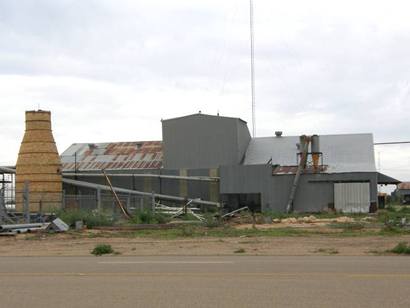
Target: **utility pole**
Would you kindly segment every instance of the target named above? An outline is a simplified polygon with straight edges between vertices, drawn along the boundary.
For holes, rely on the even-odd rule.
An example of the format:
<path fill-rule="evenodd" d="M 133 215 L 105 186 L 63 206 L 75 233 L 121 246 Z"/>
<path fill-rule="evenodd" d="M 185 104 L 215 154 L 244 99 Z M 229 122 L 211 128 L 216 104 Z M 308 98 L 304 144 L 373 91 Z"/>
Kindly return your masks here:
<path fill-rule="evenodd" d="M 252 111 L 252 133 L 253 137 L 256 137 L 256 118 L 255 111 L 256 113 L 255 88 L 255 84 L 254 63 L 254 31 L 253 10 L 253 0 L 250 0 L 249 5 L 250 3 L 250 38 L 251 60 L 251 89 Z"/>

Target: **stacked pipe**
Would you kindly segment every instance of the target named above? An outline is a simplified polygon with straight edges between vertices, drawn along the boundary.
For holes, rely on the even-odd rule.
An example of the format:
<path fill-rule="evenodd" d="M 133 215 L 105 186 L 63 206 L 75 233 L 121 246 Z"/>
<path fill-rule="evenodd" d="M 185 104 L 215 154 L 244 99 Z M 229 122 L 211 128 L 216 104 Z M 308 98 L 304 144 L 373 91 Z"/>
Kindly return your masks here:
<path fill-rule="evenodd" d="M 23 192 L 25 183 L 29 183 L 29 210 L 33 212 L 44 211 L 50 211 L 55 209 L 61 207 L 62 191 L 61 163 L 51 129 L 51 112 L 39 110 L 37 111 L 26 111 L 26 125 L 25 132 L 18 156 L 16 167 L 16 211 L 23 211 Z"/>

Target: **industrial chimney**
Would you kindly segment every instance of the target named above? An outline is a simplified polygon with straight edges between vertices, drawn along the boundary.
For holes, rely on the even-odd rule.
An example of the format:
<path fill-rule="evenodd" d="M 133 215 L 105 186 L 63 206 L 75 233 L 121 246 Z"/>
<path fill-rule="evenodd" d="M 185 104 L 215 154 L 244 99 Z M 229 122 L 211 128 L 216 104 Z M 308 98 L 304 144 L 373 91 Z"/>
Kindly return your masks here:
<path fill-rule="evenodd" d="M 61 163 L 51 129 L 51 112 L 39 110 L 37 111 L 26 111 L 26 127 L 24 137 L 20 149 L 16 166 L 16 211 L 23 211 L 23 193 L 25 182 L 29 182 L 29 211 L 34 212 L 43 211 L 48 212 L 54 209 L 60 208 L 62 203 L 62 186 Z"/>

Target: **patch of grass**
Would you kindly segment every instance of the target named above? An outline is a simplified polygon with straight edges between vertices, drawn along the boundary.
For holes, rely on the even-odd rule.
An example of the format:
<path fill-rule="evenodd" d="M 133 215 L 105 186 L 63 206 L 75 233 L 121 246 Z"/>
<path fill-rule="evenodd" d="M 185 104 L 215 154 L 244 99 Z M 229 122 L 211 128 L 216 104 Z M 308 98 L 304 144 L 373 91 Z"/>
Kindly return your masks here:
<path fill-rule="evenodd" d="M 348 223 L 335 223 L 329 224 L 330 229 L 331 228 L 334 228 L 341 229 L 345 231 L 352 231 L 363 230 L 365 227 L 363 223 L 355 222 L 350 222 Z"/>
<path fill-rule="evenodd" d="M 184 237 L 191 237 L 195 235 L 196 230 L 195 226 L 191 225 L 183 225 L 180 227 L 181 235 Z"/>
<path fill-rule="evenodd" d="M 66 223 L 71 226 L 75 226 L 75 221 L 82 221 L 90 229 L 97 226 L 111 226 L 114 224 L 114 220 L 112 216 L 107 214 L 96 211 L 91 211 L 72 209 L 68 209 L 64 210 L 59 210 L 55 212 L 56 216 L 63 220 Z"/>
<path fill-rule="evenodd" d="M 265 211 L 261 213 L 263 216 L 272 217 L 272 219 L 298 218 L 303 217 L 308 217 L 312 215 L 316 217 L 318 219 L 331 219 L 341 217 L 348 217 L 356 219 L 358 219 L 366 217 L 370 214 L 366 213 L 352 213 L 328 212 L 321 212 L 299 213 L 288 213 L 290 214 L 271 211 Z"/>
<path fill-rule="evenodd" d="M 114 253 L 114 251 L 110 244 L 99 244 L 95 246 L 95 248 L 91 251 L 91 255 L 92 254 L 96 256 L 100 256 L 106 254 L 110 254 Z"/>
<path fill-rule="evenodd" d="M 313 231 L 309 231 L 293 228 L 252 229 L 237 229 L 229 226 L 210 228 L 191 224 L 189 225 L 183 225 L 177 228 L 164 230 L 142 230 L 125 233 L 121 233 L 121 236 L 158 238 L 163 239 L 173 239 L 181 237 L 213 237 L 217 238 L 232 237 L 255 237 L 264 236 L 268 237 L 277 236 L 308 236 L 316 233 Z M 318 232 L 317 234 L 322 234 Z"/>
<path fill-rule="evenodd" d="M 184 214 L 178 217 L 180 220 L 187 221 L 196 221 L 198 220 L 195 216 L 190 213 L 185 213 L 187 214 Z"/>
<path fill-rule="evenodd" d="M 240 248 L 236 250 L 235 249 L 234 253 L 244 253 L 247 251 L 243 248 Z"/>
<path fill-rule="evenodd" d="M 395 225 L 400 224 L 402 219 L 405 217 L 407 221 L 410 221 L 410 209 L 405 207 L 402 207 L 397 209 L 393 207 L 391 207 L 385 210 L 379 210 L 377 217 L 379 222 L 387 224 L 390 224 Z"/>
<path fill-rule="evenodd" d="M 210 213 L 206 213 L 204 216 L 205 220 L 204 222 L 204 226 L 208 228 L 215 228 L 220 227 L 224 224 L 223 223 L 219 218 L 220 217 L 214 217 L 216 216 Z"/>
<path fill-rule="evenodd" d="M 132 223 L 137 224 L 164 224 L 169 222 L 170 220 L 170 216 L 159 213 L 155 213 L 150 210 L 141 210 L 143 211 L 139 211 L 135 212 L 131 220 Z"/>
<path fill-rule="evenodd" d="M 290 227 L 262 229 L 255 228 L 239 229 L 226 225 L 219 227 L 215 227 L 209 228 L 202 225 L 194 224 L 181 224 L 180 226 L 170 229 L 141 230 L 135 231 L 122 231 L 113 233 L 109 233 L 109 237 L 120 237 L 141 238 L 141 237 L 158 239 L 171 240 L 184 237 L 199 238 L 204 237 L 223 238 L 242 237 L 246 238 L 269 237 L 309 237 L 320 236 L 343 237 L 387 236 L 410 234 L 410 230 L 406 230 L 402 228 L 393 231 L 383 230 L 379 230 L 380 227 L 364 228 L 355 224 L 352 227 L 351 223 L 343 223 L 334 225 L 340 229 L 341 233 L 334 230 L 315 228 L 298 228 Z M 362 225 L 367 226 L 367 224 Z"/>
<path fill-rule="evenodd" d="M 404 242 L 401 242 L 394 247 L 394 248 L 389 251 L 390 252 L 398 254 L 403 254 L 410 255 L 410 245 L 408 243 Z"/>
<path fill-rule="evenodd" d="M 316 250 L 313 252 L 318 253 L 323 253 L 331 255 L 337 254 L 340 252 L 337 249 L 333 248 L 320 248 Z"/>

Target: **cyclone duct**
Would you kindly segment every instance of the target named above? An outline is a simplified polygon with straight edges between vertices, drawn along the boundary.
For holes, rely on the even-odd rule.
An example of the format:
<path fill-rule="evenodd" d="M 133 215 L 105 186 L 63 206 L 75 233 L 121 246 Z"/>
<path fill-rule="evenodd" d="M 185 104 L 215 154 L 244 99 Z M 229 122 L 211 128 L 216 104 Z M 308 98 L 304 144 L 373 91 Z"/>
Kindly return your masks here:
<path fill-rule="evenodd" d="M 319 169 L 319 161 L 321 152 L 320 151 L 320 140 L 318 135 L 312 135 L 311 138 L 311 147 L 313 166 L 315 171 L 318 171 Z"/>

